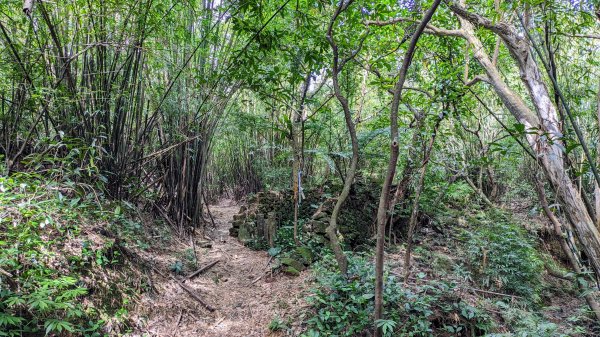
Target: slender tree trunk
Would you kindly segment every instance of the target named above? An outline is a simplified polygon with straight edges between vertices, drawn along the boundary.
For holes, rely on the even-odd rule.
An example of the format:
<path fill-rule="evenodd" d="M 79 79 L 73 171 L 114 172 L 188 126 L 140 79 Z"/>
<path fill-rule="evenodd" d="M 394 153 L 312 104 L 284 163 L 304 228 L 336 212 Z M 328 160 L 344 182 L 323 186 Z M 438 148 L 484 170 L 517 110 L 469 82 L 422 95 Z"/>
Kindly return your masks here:
<path fill-rule="evenodd" d="M 410 262 L 413 243 L 412 243 L 416 226 L 419 208 L 419 200 L 423 189 L 424 177 L 426 172 L 427 164 L 424 164 L 419 170 L 419 177 L 413 199 L 411 214 L 409 220 L 407 238 L 407 246 L 405 255 L 404 260 L 404 282 L 407 282 L 410 275 L 410 270 L 411 266 Z"/>
<path fill-rule="evenodd" d="M 393 217 L 396 205 L 400 202 L 404 200 L 410 182 L 413 176 L 416 166 L 415 159 L 416 155 L 415 150 L 419 144 L 419 136 L 422 131 L 425 118 L 424 114 L 420 114 L 415 111 L 414 115 L 415 119 L 415 126 L 413 129 L 413 134 L 411 139 L 411 143 L 405 165 L 402 173 L 402 177 L 397 186 L 389 207 L 389 226 L 388 233 L 391 234 L 393 225 Z"/>
<path fill-rule="evenodd" d="M 381 191 L 377 215 L 376 271 L 374 321 L 382 319 L 383 311 L 383 290 L 384 284 L 383 280 L 384 262 L 385 228 L 387 220 L 387 213 L 389 206 L 389 201 L 391 184 L 394 178 L 399 153 L 398 134 L 398 110 L 402 92 L 408 69 L 412 61 L 415 51 L 417 43 L 425 28 L 442 0 L 436 0 L 425 14 L 423 18 L 412 37 L 408 48 L 403 60 L 398 82 L 396 84 L 394 90 L 394 94 L 390 110 L 390 158 L 388 164 L 386 176 Z M 382 337 L 382 332 L 380 328 L 375 327 L 375 337 Z"/>
<path fill-rule="evenodd" d="M 298 106 L 299 107 L 292 112 L 292 144 L 294 156 L 292 177 L 293 181 L 294 205 L 294 212 L 293 235 L 295 243 L 298 247 L 300 244 L 298 237 L 298 217 L 301 194 L 301 186 L 303 165 L 303 143 L 302 138 L 303 130 L 302 115 L 307 92 L 310 84 L 311 76 L 309 72 L 302 86 L 301 90 L 301 94 Z"/>
<path fill-rule="evenodd" d="M 423 157 L 419 171 L 419 178 L 413 200 L 411 215 L 409 221 L 407 239 L 407 246 L 404 263 L 404 278 L 406 283 L 410 274 L 410 263 L 412 248 L 413 244 L 412 244 L 414 233 L 416 229 L 417 218 L 419 209 L 419 201 L 424 185 L 424 179 L 427 167 L 431 157 L 438 129 L 442 119 L 440 118 L 436 123 L 431 137 L 423 152 Z"/>
<path fill-rule="evenodd" d="M 464 176 L 463 176 L 465 180 L 472 189 L 477 192 L 480 197 L 485 204 L 490 207 L 494 207 L 494 205 L 485 194 L 482 189 L 475 185 L 475 183 L 469 178 L 468 173 L 465 172 Z"/>
<path fill-rule="evenodd" d="M 600 185 L 595 181 L 594 195 L 595 203 L 596 224 L 596 228 L 600 230 Z M 599 85 L 597 97 L 597 113 L 598 131 L 599 135 L 598 137 L 596 154 L 597 166 L 600 166 L 600 83 Z"/>
<path fill-rule="evenodd" d="M 345 122 L 351 140 L 352 156 L 349 167 L 346 172 L 343 189 L 337 199 L 331 215 L 329 224 L 325 231 L 328 237 L 339 267 L 342 274 L 346 275 L 348 262 L 337 236 L 337 220 L 343 204 L 348 197 L 357 169 L 359 157 L 359 153 L 358 140 L 352 115 L 347 98 L 342 93 L 339 83 L 339 79 L 338 75 L 348 61 L 356 55 L 355 53 L 346 59 L 340 61 L 338 48 L 333 35 L 334 31 L 333 26 L 340 14 L 348 8 L 352 4 L 353 0 L 347 2 L 341 1 L 329 24 L 327 34 L 327 39 L 332 49 L 333 55 L 332 78 L 334 93 L 343 108 Z"/>

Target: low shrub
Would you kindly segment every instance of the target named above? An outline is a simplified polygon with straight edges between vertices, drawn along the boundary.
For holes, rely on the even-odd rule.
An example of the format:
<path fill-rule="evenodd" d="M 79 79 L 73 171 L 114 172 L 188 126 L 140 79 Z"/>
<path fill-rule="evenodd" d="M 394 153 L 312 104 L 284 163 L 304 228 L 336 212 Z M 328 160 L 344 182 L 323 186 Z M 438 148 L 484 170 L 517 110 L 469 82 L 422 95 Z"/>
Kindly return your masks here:
<path fill-rule="evenodd" d="M 596 335 L 582 329 L 582 327 L 576 327 L 567 331 L 562 331 L 558 324 L 549 321 L 541 315 L 537 313 L 524 310 L 510 305 L 499 300 L 495 305 L 502 313 L 502 318 L 510 328 L 511 332 L 499 334 L 499 333 L 488 335 L 491 337 L 562 337 L 587 336 Z"/>
<path fill-rule="evenodd" d="M 460 333 L 465 336 L 480 335 L 491 328 L 491 321 L 485 313 L 463 301 L 454 294 L 454 285 L 444 282 L 420 280 L 424 284 L 405 286 L 393 275 L 386 275 L 384 293 L 384 315 L 386 319 L 376 322 L 388 336 L 436 336 Z M 349 256 L 349 278 L 340 275 L 336 268 L 333 258 L 329 256 L 316 265 L 317 285 L 308 301 L 312 307 L 312 318 L 307 321 L 307 331 L 302 335 L 306 337 L 325 336 L 366 336 L 366 331 L 373 328 L 372 314 L 374 309 L 374 266 L 371 258 L 366 256 Z"/>
<path fill-rule="evenodd" d="M 125 312 L 128 304 L 126 297 L 133 291 L 129 284 L 117 282 L 101 283 L 96 282 L 96 275 L 105 275 L 114 269 L 122 267 L 126 261 L 114 241 L 100 234 L 113 224 L 120 225 L 125 216 L 104 209 L 109 204 L 94 194 L 81 194 L 68 184 L 60 184 L 42 179 L 33 174 L 21 174 L 10 177 L 0 177 L 0 336 L 34 336 L 49 335 L 72 336 L 100 336 L 107 320 L 114 321 L 113 329 L 126 320 L 118 314 Z"/>
<path fill-rule="evenodd" d="M 78 274 L 71 271 L 67 261 L 61 260 L 51 248 L 63 244 L 63 239 L 76 234 L 78 230 L 74 224 L 77 218 L 74 208 L 70 207 L 72 200 L 59 197 L 50 199 L 40 198 L 45 194 L 37 192 L 39 183 L 35 180 L 27 183 L 9 178 L 0 178 L 0 205 L 3 210 L 0 216 L 0 268 L 4 271 L 0 275 L 0 336 L 20 336 L 24 334 L 53 333 L 64 335 L 68 333 L 84 336 L 99 336 L 98 330 L 102 323 L 92 311 L 86 309 L 81 303 L 81 298 L 89 292 L 79 281 Z M 82 264 L 76 264 L 73 268 L 79 268 Z"/>
<path fill-rule="evenodd" d="M 515 224 L 505 215 L 496 211 L 489 211 L 485 213 L 481 212 L 477 216 L 469 218 L 469 227 L 462 230 L 461 236 L 464 241 L 464 254 L 463 258 L 470 270 L 475 281 L 486 288 L 524 297 L 532 302 L 539 302 L 542 286 L 543 262 L 535 248 L 534 241 L 521 225 Z"/>

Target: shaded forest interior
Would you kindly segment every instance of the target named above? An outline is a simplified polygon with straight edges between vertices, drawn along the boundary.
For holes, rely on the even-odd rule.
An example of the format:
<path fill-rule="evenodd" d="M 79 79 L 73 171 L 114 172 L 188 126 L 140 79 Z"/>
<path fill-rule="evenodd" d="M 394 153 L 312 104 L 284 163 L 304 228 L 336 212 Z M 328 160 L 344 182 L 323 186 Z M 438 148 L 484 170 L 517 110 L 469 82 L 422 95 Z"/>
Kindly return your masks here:
<path fill-rule="evenodd" d="M 595 336 L 600 336 L 600 4 L 593 0 L 410 0 L 388 1 L 336 0 L 223 0 L 53 1 L 0 1 L 0 336 Z"/>

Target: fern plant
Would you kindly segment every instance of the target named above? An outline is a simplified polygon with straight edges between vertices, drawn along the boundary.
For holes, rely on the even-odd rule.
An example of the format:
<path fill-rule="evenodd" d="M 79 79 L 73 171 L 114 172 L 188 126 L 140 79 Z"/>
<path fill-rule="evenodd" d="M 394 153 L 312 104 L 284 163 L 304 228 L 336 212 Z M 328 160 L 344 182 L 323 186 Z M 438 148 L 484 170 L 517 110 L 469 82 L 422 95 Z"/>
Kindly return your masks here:
<path fill-rule="evenodd" d="M 2 189 L 0 193 L 0 237 L 0 280 L 0 336 L 18 336 L 44 333 L 62 335 L 97 336 L 102 323 L 94 318 L 94 314 L 85 308 L 80 299 L 89 292 L 79 281 L 78 269 L 82 266 L 75 263 L 67 267 L 62 260 L 53 253 L 52 247 L 61 244 L 65 238 L 78 231 L 68 223 L 77 217 L 74 209 L 69 206 L 64 197 L 47 198 L 47 192 L 40 181 L 34 180 L 25 182 L 9 178 L 0 178 Z"/>

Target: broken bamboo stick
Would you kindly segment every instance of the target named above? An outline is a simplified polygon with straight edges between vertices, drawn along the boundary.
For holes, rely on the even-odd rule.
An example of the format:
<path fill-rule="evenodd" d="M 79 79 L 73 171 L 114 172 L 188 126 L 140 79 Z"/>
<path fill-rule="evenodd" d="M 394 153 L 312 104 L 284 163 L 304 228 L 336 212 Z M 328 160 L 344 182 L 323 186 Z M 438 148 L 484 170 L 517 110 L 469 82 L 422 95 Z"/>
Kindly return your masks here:
<path fill-rule="evenodd" d="M 219 262 L 220 262 L 220 260 L 216 260 L 201 268 L 187 276 L 186 279 L 190 279 L 196 276 L 201 274 L 211 268 Z"/>
<path fill-rule="evenodd" d="M 193 298 L 197 301 L 206 309 L 210 312 L 214 312 L 216 309 L 213 307 L 204 302 L 195 292 L 180 281 L 176 278 L 171 275 L 169 275 L 170 278 L 176 281 L 177 284 L 184 290 Z"/>
<path fill-rule="evenodd" d="M 159 270 L 155 267 L 152 267 L 152 269 L 164 278 L 169 278 L 173 280 L 185 291 L 193 298 L 197 301 L 206 309 L 210 312 L 214 312 L 216 309 L 203 301 L 196 293 L 192 289 L 188 287 L 179 280 L 173 276 L 171 275 L 166 275 Z"/>

